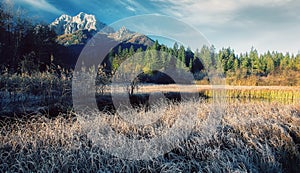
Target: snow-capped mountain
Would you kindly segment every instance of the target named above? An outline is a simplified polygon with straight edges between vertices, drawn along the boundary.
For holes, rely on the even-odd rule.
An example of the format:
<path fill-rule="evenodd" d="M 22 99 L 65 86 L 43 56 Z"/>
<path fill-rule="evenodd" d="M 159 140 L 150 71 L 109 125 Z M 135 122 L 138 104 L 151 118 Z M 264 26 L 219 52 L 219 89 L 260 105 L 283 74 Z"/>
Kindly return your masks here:
<path fill-rule="evenodd" d="M 134 44 L 140 44 L 146 46 L 153 45 L 154 41 L 142 34 L 131 31 L 124 26 L 120 28 L 120 29 L 116 31 L 112 28 L 96 20 L 95 16 L 81 12 L 79 14 L 73 17 L 65 14 L 60 16 L 53 22 L 48 26 L 59 35 L 56 40 L 59 44 L 67 46 L 72 45 L 83 45 L 87 43 L 97 32 L 102 31 L 98 34 L 106 35 L 105 36 L 115 41 Z"/>
<path fill-rule="evenodd" d="M 51 29 L 52 29 L 59 35 L 76 33 L 75 32 L 79 30 L 84 30 L 93 31 L 91 30 L 97 31 L 105 27 L 105 24 L 98 22 L 97 21 L 94 15 L 87 14 L 82 12 L 81 11 L 78 15 L 74 16 L 73 17 L 65 14 L 62 15 L 49 25 Z"/>

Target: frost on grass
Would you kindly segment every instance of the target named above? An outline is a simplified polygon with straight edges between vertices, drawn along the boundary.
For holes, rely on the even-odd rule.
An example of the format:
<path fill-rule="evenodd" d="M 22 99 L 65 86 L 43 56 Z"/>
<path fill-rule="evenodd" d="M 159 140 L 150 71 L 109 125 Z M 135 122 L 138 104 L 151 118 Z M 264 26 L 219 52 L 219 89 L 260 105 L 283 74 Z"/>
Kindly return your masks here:
<path fill-rule="evenodd" d="M 219 124 L 212 124 L 206 121 L 209 116 L 213 116 L 212 104 L 196 101 L 191 101 L 178 104 L 158 104 L 151 110 L 147 112 L 138 110 L 129 112 L 138 116 L 152 116 L 152 114 L 160 114 L 160 118 L 153 123 L 144 125 L 134 125 L 123 120 L 120 116 L 101 113 L 95 115 L 93 123 L 85 122 L 79 122 L 73 118 L 61 118 L 51 119 L 40 117 L 34 117 L 24 120 L 19 119 L 13 122 L 4 121 L 0 122 L 0 172 L 11 171 L 35 172 L 39 171 L 46 172 L 139 172 L 147 171 L 152 172 L 297 172 L 300 168 L 300 155 L 299 151 L 300 137 L 300 113 L 298 109 L 292 106 L 286 106 L 278 104 L 256 103 L 230 103 L 224 107 L 224 114 Z M 129 139 L 144 140 L 149 140 L 161 135 L 175 124 L 177 117 L 183 114 L 192 114 L 197 111 L 197 120 L 194 127 L 185 140 L 176 142 L 172 150 L 157 157 L 146 160 L 132 160 L 114 156 L 98 145 L 91 135 L 105 134 L 107 129 L 102 124 L 108 125 L 117 134 L 122 134 Z M 215 132 L 208 136 L 203 132 L 213 125 L 215 126 Z M 97 129 L 96 134 L 89 134 L 91 128 Z M 129 153 L 124 149 L 124 155 Z M 107 144 L 113 143 L 108 140 Z M 140 154 L 137 150 L 135 154 Z"/>

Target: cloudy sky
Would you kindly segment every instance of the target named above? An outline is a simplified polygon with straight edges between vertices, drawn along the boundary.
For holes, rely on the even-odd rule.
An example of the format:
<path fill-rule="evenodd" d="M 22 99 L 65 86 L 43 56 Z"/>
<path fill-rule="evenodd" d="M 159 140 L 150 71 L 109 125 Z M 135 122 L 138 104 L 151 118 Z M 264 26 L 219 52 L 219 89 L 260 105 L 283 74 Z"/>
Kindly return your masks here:
<path fill-rule="evenodd" d="M 112 23 L 124 18 L 136 15 L 156 13 L 173 17 L 190 24 L 197 29 L 218 49 L 230 46 L 238 53 L 250 50 L 252 46 L 262 53 L 268 50 L 297 53 L 300 49 L 300 0 L 266 0 L 262 1 L 246 0 L 151 0 L 88 0 L 84 1 L 80 0 L 14 0 L 15 6 L 23 8 L 32 16 L 39 20 L 50 22 L 60 15 L 63 14 L 75 15 L 80 12 L 84 12 L 95 15 L 97 19 L 107 24 Z"/>

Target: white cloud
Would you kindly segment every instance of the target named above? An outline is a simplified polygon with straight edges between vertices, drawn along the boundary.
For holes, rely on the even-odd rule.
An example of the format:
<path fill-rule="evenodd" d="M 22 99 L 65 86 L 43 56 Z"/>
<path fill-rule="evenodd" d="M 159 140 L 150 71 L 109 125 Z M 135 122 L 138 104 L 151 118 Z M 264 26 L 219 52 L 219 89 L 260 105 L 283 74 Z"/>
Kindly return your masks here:
<path fill-rule="evenodd" d="M 120 0 L 122 1 L 118 1 L 115 3 L 120 3 L 126 7 L 126 9 L 128 9 L 130 11 L 135 12 L 140 11 L 144 13 L 147 13 L 148 11 L 148 9 L 146 8 L 138 2 L 134 0 Z"/>
<path fill-rule="evenodd" d="M 225 0 L 227 1 L 221 0 L 150 0 L 154 3 L 159 7 L 161 4 L 165 4 L 165 7 L 161 8 L 161 11 L 166 14 L 169 15 L 185 19 L 189 22 L 200 24 L 222 24 L 226 23 L 234 18 L 235 12 L 243 8 L 246 8 L 250 6 L 264 7 L 265 6 L 272 7 L 276 7 L 284 5 L 293 1 L 294 0 L 266 0 L 262 1 L 244 0 Z"/>
<path fill-rule="evenodd" d="M 230 46 L 237 50 L 249 50 L 253 46 L 264 51 L 271 49 L 277 50 L 281 48 L 283 51 L 288 50 L 291 52 L 297 51 L 293 44 L 299 41 L 299 37 L 284 28 L 289 28 L 300 27 L 300 21 L 299 12 L 300 2 L 296 0 L 266 0 L 262 1 L 244 0 L 161 0 L 151 0 L 160 10 L 164 14 L 176 17 L 196 27 L 205 34 L 212 44 L 217 44 L 217 48 Z M 281 41 L 276 41 L 279 35 L 281 37 Z M 283 39 L 283 34 L 285 38 L 289 38 L 289 41 Z M 273 35 L 267 35 L 271 33 Z"/>
<path fill-rule="evenodd" d="M 16 3 L 26 4 L 33 7 L 34 8 L 44 11 L 49 12 L 55 14 L 59 14 L 63 13 L 62 11 L 58 9 L 54 6 L 49 3 L 45 0 L 16 0 Z"/>
<path fill-rule="evenodd" d="M 135 12 L 137 11 L 133 8 L 134 7 L 129 6 L 125 7 L 130 11 Z"/>

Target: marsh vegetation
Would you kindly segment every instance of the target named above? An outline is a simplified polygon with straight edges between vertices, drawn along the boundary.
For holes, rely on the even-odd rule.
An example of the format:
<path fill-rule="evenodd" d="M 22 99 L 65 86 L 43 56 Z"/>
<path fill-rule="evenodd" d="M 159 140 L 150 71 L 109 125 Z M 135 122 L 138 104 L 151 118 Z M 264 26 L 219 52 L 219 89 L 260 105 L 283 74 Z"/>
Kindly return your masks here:
<path fill-rule="evenodd" d="M 158 110 L 163 112 L 163 118 L 151 125 L 143 127 L 126 123 L 116 116 L 104 112 L 96 115 L 105 118 L 105 123 L 110 123 L 116 132 L 132 137 L 151 138 L 159 135 L 162 129 L 159 127 L 170 128 L 174 122 L 174 118 L 182 113 L 197 112 L 198 120 L 187 140 L 181 142 L 172 150 L 159 157 L 147 161 L 139 160 L 128 160 L 115 157 L 104 151 L 95 143 L 87 137 L 86 125 L 92 128 L 98 123 L 90 124 L 80 123 L 73 117 L 66 118 L 61 116 L 51 119 L 38 115 L 34 115 L 29 118 L 17 119 L 12 122 L 2 120 L 0 124 L 1 128 L 0 139 L 0 171 L 25 172 L 31 171 L 54 172 L 159 172 L 275 172 L 297 172 L 300 168 L 300 151 L 299 147 L 300 141 L 300 108 L 295 106 L 272 103 L 241 103 L 237 102 L 228 104 L 224 107 L 225 111 L 221 122 L 217 127 L 211 127 L 203 121 L 213 109 L 212 105 L 202 100 L 183 102 L 179 104 L 159 104 L 152 110 L 154 114 Z M 204 126 L 211 128 L 216 128 L 216 133 L 206 136 L 202 136 Z M 137 116 L 149 116 L 138 111 L 133 113 Z M 180 107 L 184 106 L 184 112 Z"/>

